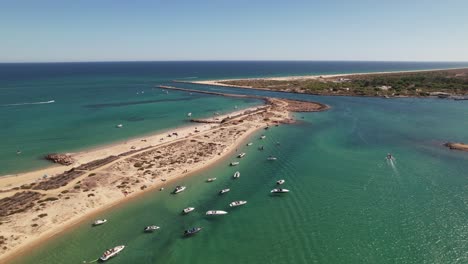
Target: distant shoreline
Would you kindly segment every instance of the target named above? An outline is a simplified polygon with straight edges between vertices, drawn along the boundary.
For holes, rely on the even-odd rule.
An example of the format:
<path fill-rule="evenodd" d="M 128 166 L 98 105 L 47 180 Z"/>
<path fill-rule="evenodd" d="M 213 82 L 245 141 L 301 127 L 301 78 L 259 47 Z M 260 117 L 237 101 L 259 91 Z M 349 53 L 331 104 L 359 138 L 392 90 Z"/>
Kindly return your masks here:
<path fill-rule="evenodd" d="M 364 95 L 358 95 L 326 93 L 316 93 L 310 92 L 310 93 L 286 90 L 279 90 L 251 85 L 230 84 L 226 82 L 233 82 L 237 81 L 246 82 L 253 81 L 251 82 L 260 81 L 292 81 L 321 80 L 327 80 L 335 78 L 346 77 L 364 76 L 383 75 L 401 74 L 442 72 L 446 71 L 461 70 L 467 70 L 468 67 L 463 67 L 459 68 L 451 68 L 439 69 L 419 70 L 397 71 L 375 72 L 347 73 L 341 74 L 304 75 L 297 76 L 269 77 L 247 78 L 217 79 L 196 81 L 176 80 L 172 81 L 176 83 L 182 83 L 223 87 L 261 90 L 279 92 L 296 93 L 329 96 L 347 96 L 370 97 L 384 97 L 382 96 L 362 94 Z M 392 96 L 396 98 L 415 97 L 425 98 L 429 96 L 400 95 L 398 96 Z"/>

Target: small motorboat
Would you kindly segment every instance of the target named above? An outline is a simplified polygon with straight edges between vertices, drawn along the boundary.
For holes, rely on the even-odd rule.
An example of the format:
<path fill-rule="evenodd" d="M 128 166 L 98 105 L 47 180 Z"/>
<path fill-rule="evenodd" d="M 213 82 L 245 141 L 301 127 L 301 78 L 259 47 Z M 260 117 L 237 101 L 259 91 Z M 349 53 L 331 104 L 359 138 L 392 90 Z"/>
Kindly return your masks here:
<path fill-rule="evenodd" d="M 266 137 L 267 136 L 264 135 L 260 136 L 260 139 L 265 139 Z"/>
<path fill-rule="evenodd" d="M 263 129 L 268 130 L 269 128 L 269 126 L 267 126 Z"/>
<path fill-rule="evenodd" d="M 233 178 L 236 178 L 234 179 L 240 178 L 240 172 L 238 171 L 236 171 L 233 176 Z"/>
<path fill-rule="evenodd" d="M 218 210 L 210 210 L 206 212 L 206 215 L 224 215 L 228 213 L 226 211 Z"/>
<path fill-rule="evenodd" d="M 192 115 L 192 113 L 190 112 L 186 115 L 189 117 L 193 116 Z"/>
<path fill-rule="evenodd" d="M 231 161 L 230 166 L 235 166 L 239 165 L 239 162 L 232 162 Z"/>
<path fill-rule="evenodd" d="M 212 182 L 216 180 L 218 178 L 211 178 L 207 179 L 207 182 Z"/>
<path fill-rule="evenodd" d="M 253 144 L 254 143 L 250 142 L 246 144 L 248 146 L 252 146 Z"/>
<path fill-rule="evenodd" d="M 144 232 L 149 233 L 151 233 L 161 228 L 159 226 L 151 225 L 152 226 L 148 226 L 144 228 Z"/>
<path fill-rule="evenodd" d="M 267 160 L 272 161 L 278 160 L 277 159 L 277 158 L 273 156 L 269 156 L 267 159 Z"/>
<path fill-rule="evenodd" d="M 113 257 L 114 257 L 120 253 L 125 247 L 124 245 L 120 245 L 110 249 L 106 250 L 103 254 L 99 259 L 101 261 L 106 261 Z"/>
<path fill-rule="evenodd" d="M 188 207 L 182 210 L 184 211 L 181 211 L 185 214 L 187 214 L 195 210 L 195 208 L 193 207 Z"/>
<path fill-rule="evenodd" d="M 290 191 L 287 189 L 278 188 L 276 189 L 271 190 L 271 193 L 287 193 Z"/>
<path fill-rule="evenodd" d="M 223 194 L 228 192 L 231 190 L 228 188 L 224 189 L 222 189 L 219 193 L 219 194 Z"/>
<path fill-rule="evenodd" d="M 239 153 L 237 157 L 239 158 L 243 158 L 246 154 L 247 153 L 240 153 L 240 155 Z"/>
<path fill-rule="evenodd" d="M 257 149 L 260 150 L 264 150 L 264 146 L 261 146 Z"/>
<path fill-rule="evenodd" d="M 122 128 L 124 126 L 122 124 L 118 124 L 117 126 L 116 124 L 116 128 Z"/>
<path fill-rule="evenodd" d="M 107 221 L 107 219 L 99 219 L 95 221 L 94 221 L 92 225 L 94 226 L 98 226 L 106 223 Z"/>
<path fill-rule="evenodd" d="M 386 157 L 387 160 L 394 160 L 394 158 L 392 154 L 390 153 L 388 153 Z"/>
<path fill-rule="evenodd" d="M 248 202 L 246 201 L 235 201 L 233 202 L 232 202 L 228 205 L 231 207 L 235 207 L 239 206 L 244 205 Z"/>
<path fill-rule="evenodd" d="M 202 227 L 195 227 L 184 231 L 184 236 L 190 236 L 195 234 L 201 231 L 202 229 Z"/>
<path fill-rule="evenodd" d="M 285 180 L 283 179 L 281 179 L 276 182 L 278 185 L 281 185 L 285 183 Z"/>
<path fill-rule="evenodd" d="M 183 191 L 185 191 L 186 187 L 187 186 L 176 186 L 176 187 L 173 192 L 175 194 L 179 193 Z"/>

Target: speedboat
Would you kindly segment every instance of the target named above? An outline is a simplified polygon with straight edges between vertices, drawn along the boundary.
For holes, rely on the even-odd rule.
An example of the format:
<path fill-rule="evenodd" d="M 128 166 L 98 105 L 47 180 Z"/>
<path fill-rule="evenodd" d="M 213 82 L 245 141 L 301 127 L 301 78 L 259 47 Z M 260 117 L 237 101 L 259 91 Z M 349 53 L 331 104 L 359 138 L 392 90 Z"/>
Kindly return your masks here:
<path fill-rule="evenodd" d="M 151 225 L 152 226 L 148 226 L 144 228 L 144 232 L 149 233 L 153 232 L 161 228 L 159 226 Z"/>
<path fill-rule="evenodd" d="M 254 145 L 252 144 L 254 143 L 250 142 L 245 145 L 249 146 Z"/>
<path fill-rule="evenodd" d="M 187 214 L 195 210 L 195 208 L 193 207 L 188 207 L 184 209 L 183 208 L 183 213 L 186 214 Z"/>
<path fill-rule="evenodd" d="M 233 178 L 236 178 L 234 179 L 240 178 L 240 172 L 238 171 L 236 171 L 233 176 Z"/>
<path fill-rule="evenodd" d="M 266 137 L 267 136 L 264 135 L 260 136 L 260 139 L 265 139 Z"/>
<path fill-rule="evenodd" d="M 387 160 L 394 160 L 394 158 L 392 154 L 390 153 L 388 153 L 386 157 Z"/>
<path fill-rule="evenodd" d="M 244 205 L 248 202 L 246 201 L 235 201 L 233 202 L 232 202 L 228 205 L 231 207 L 235 207 L 239 206 Z"/>
<path fill-rule="evenodd" d="M 184 231 L 184 236 L 190 236 L 195 234 L 202 230 L 202 227 L 195 227 Z"/>
<path fill-rule="evenodd" d="M 271 190 L 271 193 L 288 193 L 289 191 L 288 189 L 284 189 L 279 188 Z"/>
<path fill-rule="evenodd" d="M 277 159 L 277 158 L 273 156 L 269 156 L 267 159 L 267 160 L 272 161 L 278 160 Z"/>
<path fill-rule="evenodd" d="M 99 219 L 93 222 L 93 226 L 98 226 L 106 223 L 107 221 L 107 219 Z"/>
<path fill-rule="evenodd" d="M 232 162 L 231 161 L 230 166 L 235 166 L 239 165 L 239 162 Z"/>
<path fill-rule="evenodd" d="M 212 182 L 216 180 L 218 178 L 211 178 L 207 179 L 207 182 Z"/>
<path fill-rule="evenodd" d="M 206 212 L 206 215 L 224 215 L 228 213 L 226 211 L 218 210 L 210 210 Z"/>
<path fill-rule="evenodd" d="M 219 193 L 219 194 L 223 194 L 228 192 L 231 190 L 228 188 L 224 189 L 222 189 Z"/>
<path fill-rule="evenodd" d="M 193 116 L 192 115 L 192 113 L 190 112 L 186 115 L 189 117 Z"/>
<path fill-rule="evenodd" d="M 186 186 L 176 186 L 176 187 L 173 192 L 175 194 L 179 193 L 185 190 L 186 188 Z"/>
<path fill-rule="evenodd" d="M 276 182 L 278 185 L 281 185 L 285 183 L 285 180 L 281 179 Z"/>
<path fill-rule="evenodd" d="M 240 155 L 239 153 L 237 157 L 239 158 L 243 158 L 246 154 L 247 153 L 240 153 Z"/>
<path fill-rule="evenodd" d="M 110 249 L 106 250 L 103 254 L 99 259 L 101 261 L 106 261 L 113 257 L 114 257 L 120 253 L 125 247 L 124 245 L 120 245 Z"/>
<path fill-rule="evenodd" d="M 124 126 L 121 124 L 116 125 L 117 128 L 122 128 Z"/>

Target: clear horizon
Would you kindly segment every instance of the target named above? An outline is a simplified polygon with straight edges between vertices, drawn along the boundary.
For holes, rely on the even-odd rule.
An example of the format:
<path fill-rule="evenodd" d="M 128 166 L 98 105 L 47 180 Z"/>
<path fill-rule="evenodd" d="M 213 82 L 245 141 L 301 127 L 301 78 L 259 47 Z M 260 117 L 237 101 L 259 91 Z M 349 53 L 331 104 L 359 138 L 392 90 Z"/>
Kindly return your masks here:
<path fill-rule="evenodd" d="M 468 2 L 459 0 L 438 1 L 434 0 L 417 0 L 410 2 L 399 0 L 390 2 L 357 0 L 352 3 L 336 0 L 326 2 L 297 0 L 285 2 L 260 0 L 254 1 L 240 0 L 235 2 L 206 0 L 173 2 L 141 0 L 131 2 L 104 0 L 98 2 L 87 0 L 73 3 L 55 0 L 47 0 L 39 2 L 11 1 L 0 4 L 0 29 L 3 41 L 0 51 L 0 62 L 117 62 L 140 61 L 384 61 L 407 62 L 468 62 L 468 36 L 466 32 L 468 21 L 464 11 L 468 9 Z"/>

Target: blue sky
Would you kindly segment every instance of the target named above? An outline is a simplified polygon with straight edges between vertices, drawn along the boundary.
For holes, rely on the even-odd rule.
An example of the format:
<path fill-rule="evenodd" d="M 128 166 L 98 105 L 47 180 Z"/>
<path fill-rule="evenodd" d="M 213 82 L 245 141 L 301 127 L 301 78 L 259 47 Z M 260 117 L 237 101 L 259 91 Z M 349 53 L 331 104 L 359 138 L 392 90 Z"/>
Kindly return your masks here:
<path fill-rule="evenodd" d="M 303 0 L 186 0 L 39 0 L 0 0 L 0 62 L 75 61 L 179 60 L 368 60 L 443 61 L 468 61 L 468 0 L 387 0 L 383 1 L 345 0 Z"/>

